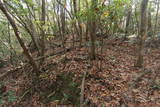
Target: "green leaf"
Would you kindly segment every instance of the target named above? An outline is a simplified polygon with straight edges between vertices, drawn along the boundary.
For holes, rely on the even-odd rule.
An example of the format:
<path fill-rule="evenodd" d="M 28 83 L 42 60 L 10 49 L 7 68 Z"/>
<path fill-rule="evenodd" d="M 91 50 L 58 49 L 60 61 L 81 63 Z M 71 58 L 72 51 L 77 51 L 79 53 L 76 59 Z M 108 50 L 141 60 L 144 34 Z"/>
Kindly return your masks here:
<path fill-rule="evenodd" d="M 13 102 L 17 100 L 17 96 L 16 98 L 15 93 L 14 91 L 8 91 L 8 102 Z"/>
<path fill-rule="evenodd" d="M 35 5 L 34 4 L 33 0 L 26 0 L 27 3 L 31 6 Z"/>
<path fill-rule="evenodd" d="M 63 93 L 64 98 L 67 99 L 70 97 L 65 93 Z"/>
<path fill-rule="evenodd" d="M 19 4 L 20 4 L 20 1 L 18 0 L 13 0 L 14 3 Z"/>

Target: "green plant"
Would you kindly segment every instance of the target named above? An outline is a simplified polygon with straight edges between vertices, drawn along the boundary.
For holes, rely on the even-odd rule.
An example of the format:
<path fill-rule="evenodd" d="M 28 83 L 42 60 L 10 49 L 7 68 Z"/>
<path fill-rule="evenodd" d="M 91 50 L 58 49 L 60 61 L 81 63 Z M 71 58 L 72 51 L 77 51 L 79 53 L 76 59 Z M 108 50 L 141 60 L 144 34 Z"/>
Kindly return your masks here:
<path fill-rule="evenodd" d="M 1 83 L 0 86 L 0 105 L 7 103 L 11 103 L 16 101 L 17 99 L 16 94 L 15 96 L 15 91 L 11 90 L 7 90 L 6 86 L 5 85 Z"/>

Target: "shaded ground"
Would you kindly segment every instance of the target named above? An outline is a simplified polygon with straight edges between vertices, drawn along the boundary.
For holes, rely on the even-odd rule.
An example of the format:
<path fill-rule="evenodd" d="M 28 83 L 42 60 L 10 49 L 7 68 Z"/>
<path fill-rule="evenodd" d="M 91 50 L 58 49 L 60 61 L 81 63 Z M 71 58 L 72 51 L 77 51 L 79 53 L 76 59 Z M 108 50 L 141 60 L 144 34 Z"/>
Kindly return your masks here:
<path fill-rule="evenodd" d="M 87 73 L 85 80 L 84 102 L 86 103 L 86 107 L 160 107 L 160 78 L 159 74 L 160 74 L 159 70 L 160 62 L 160 49 L 153 49 L 146 53 L 144 57 L 145 62 L 144 64 L 144 68 L 135 68 L 134 65 L 136 52 L 135 50 L 135 46 L 132 46 L 127 43 L 120 44 L 115 41 L 110 44 L 103 47 L 103 51 L 97 49 L 97 59 L 94 61 L 90 61 L 88 58 L 88 49 L 84 48 L 77 48 L 68 52 L 64 55 L 65 54 L 56 55 L 48 57 L 41 68 L 42 71 L 46 71 L 41 75 L 42 81 L 40 87 L 44 91 L 54 83 L 58 80 L 56 75 L 62 72 L 71 72 L 74 74 L 73 78 L 74 82 L 81 83 L 83 74 L 84 72 L 88 72 Z M 35 106 L 33 107 L 38 107 L 42 106 L 42 100 L 38 93 L 30 94 L 23 94 L 28 91 L 29 85 L 32 81 L 28 78 L 31 76 L 31 67 L 25 65 L 16 73 L 11 73 L 14 75 L 10 75 L 6 78 L 2 80 L 8 85 L 6 85 L 8 90 L 11 89 L 16 91 L 16 95 L 20 97 L 16 103 L 9 103 L 5 105 L 20 106 L 21 107 L 28 105 L 28 107 Z M 57 100 L 52 101 L 44 105 L 50 107 L 54 107 L 57 105 L 62 104 L 62 102 Z M 72 104 L 71 102 L 65 105 L 68 107 L 72 105 L 73 106 L 77 106 Z M 53 91 L 54 87 L 48 91 L 52 94 L 51 90 Z"/>

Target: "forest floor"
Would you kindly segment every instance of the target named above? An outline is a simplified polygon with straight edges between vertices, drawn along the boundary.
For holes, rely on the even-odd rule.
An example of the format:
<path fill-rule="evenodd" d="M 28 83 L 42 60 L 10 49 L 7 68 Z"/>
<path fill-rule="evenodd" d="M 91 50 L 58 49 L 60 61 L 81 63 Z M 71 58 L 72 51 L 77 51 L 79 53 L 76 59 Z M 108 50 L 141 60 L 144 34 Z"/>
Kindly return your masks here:
<path fill-rule="evenodd" d="M 65 52 L 65 54 L 59 54 L 52 56 L 48 57 L 41 68 L 40 66 L 42 72 L 40 76 L 41 80 L 40 85 L 38 86 L 41 91 L 39 92 L 49 92 L 44 94 L 48 97 L 40 97 L 43 95 L 38 93 L 29 92 L 31 83 L 31 79 L 32 69 L 29 65 L 25 64 L 17 70 L 10 75 L 4 78 L 3 81 L 6 85 L 6 90 L 14 90 L 18 98 L 16 102 L 12 103 L 7 103 L 6 107 L 10 105 L 14 106 L 23 107 L 41 107 L 44 103 L 44 99 L 49 98 L 53 98 L 52 101 L 46 102 L 45 103 L 45 107 L 66 107 L 76 107 L 75 102 L 79 102 L 79 94 L 77 97 L 75 93 L 77 89 L 73 90 L 61 89 L 63 93 L 61 101 L 49 96 L 56 96 L 54 89 L 61 88 L 67 88 L 64 85 L 69 83 L 60 83 L 64 86 L 57 84 L 58 78 L 59 73 L 73 73 L 71 81 L 79 84 L 77 88 L 81 91 L 81 87 L 80 87 L 84 73 L 86 73 L 84 84 L 84 102 L 86 107 L 160 107 L 160 49 L 150 49 L 150 51 L 146 52 L 144 56 L 144 68 L 138 68 L 133 66 L 136 60 L 136 46 L 132 44 L 125 42 L 120 44 L 119 40 L 111 42 L 113 43 L 103 46 L 102 53 L 100 48 L 97 48 L 96 60 L 90 61 L 88 57 L 88 49 L 84 47 L 75 49 Z M 107 41 L 104 41 L 105 44 Z M 56 91 L 60 93 L 60 91 Z"/>

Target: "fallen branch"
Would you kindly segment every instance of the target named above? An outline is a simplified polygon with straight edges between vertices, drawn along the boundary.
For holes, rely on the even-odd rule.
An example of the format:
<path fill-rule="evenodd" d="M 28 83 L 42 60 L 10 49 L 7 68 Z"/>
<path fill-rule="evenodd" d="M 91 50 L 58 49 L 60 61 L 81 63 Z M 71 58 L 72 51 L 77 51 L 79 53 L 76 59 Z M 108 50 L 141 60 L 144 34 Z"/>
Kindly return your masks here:
<path fill-rule="evenodd" d="M 84 91 L 85 83 L 86 73 L 85 71 L 83 77 L 81 87 L 80 100 L 80 107 L 83 107 L 84 105 Z"/>
<path fill-rule="evenodd" d="M 65 54 L 65 53 L 70 51 L 76 48 L 80 48 L 78 47 L 70 47 L 72 48 L 67 48 L 61 51 L 58 51 L 58 52 L 47 55 L 40 57 L 39 57 L 33 60 L 37 61 L 42 59 L 45 58 L 52 56 Z"/>
<path fill-rule="evenodd" d="M 30 91 L 30 89 L 28 89 L 28 90 L 24 92 L 24 93 L 19 99 L 17 102 L 17 105 L 19 105 L 19 104 L 22 100 Z"/>
<path fill-rule="evenodd" d="M 54 95 L 55 93 L 55 91 L 54 91 L 48 95 L 47 98 L 48 98 Z"/>

